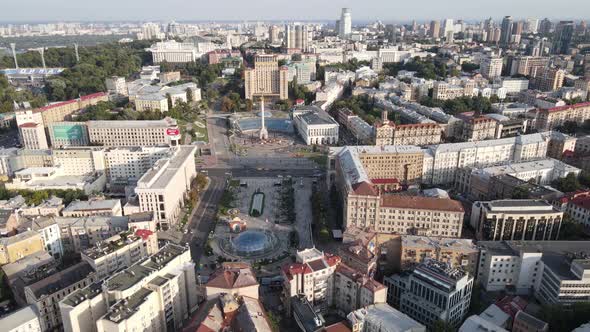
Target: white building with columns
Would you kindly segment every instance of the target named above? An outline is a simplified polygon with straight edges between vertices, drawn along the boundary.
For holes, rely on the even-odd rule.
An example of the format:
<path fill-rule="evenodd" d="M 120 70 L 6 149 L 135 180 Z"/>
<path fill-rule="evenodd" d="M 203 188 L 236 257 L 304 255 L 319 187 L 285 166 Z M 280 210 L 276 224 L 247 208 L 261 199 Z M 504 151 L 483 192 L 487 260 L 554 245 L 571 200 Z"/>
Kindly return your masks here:
<path fill-rule="evenodd" d="M 293 120 L 299 134 L 307 145 L 334 145 L 338 143 L 339 128 L 339 124 L 326 112 L 315 106 L 307 106 L 293 111 Z"/>

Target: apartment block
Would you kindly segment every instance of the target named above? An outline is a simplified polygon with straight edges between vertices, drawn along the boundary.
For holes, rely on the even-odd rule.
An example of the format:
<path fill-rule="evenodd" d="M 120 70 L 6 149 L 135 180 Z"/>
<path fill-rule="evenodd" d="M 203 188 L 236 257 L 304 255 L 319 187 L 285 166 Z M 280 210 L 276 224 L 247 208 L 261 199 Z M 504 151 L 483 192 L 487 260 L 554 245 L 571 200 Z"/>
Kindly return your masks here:
<path fill-rule="evenodd" d="M 47 149 L 48 147 L 47 139 L 43 125 L 38 123 L 28 122 L 30 123 L 25 123 L 18 126 L 21 145 L 26 149 L 38 150 L 41 149 Z"/>
<path fill-rule="evenodd" d="M 520 200 L 501 200 L 485 202 L 475 202 L 472 207 L 471 224 L 477 231 L 477 238 L 486 241 L 549 240 L 557 240 L 559 235 L 560 230 L 563 217 L 563 213 L 545 201 L 539 200 Z"/>
<path fill-rule="evenodd" d="M 503 62 L 503 58 L 499 57 L 486 57 L 481 60 L 480 67 L 480 72 L 482 76 L 486 78 L 491 80 L 495 78 L 500 77 L 502 73 Z"/>
<path fill-rule="evenodd" d="M 196 176 L 196 170 L 195 159 L 196 147 L 192 146 L 179 146 L 172 157 L 166 158 L 160 160 L 138 180 L 135 192 L 138 196 L 140 212 L 153 212 L 157 220 L 164 229 L 166 229 L 176 222 L 184 202 L 184 198 L 186 194 L 190 189 L 191 183 Z"/>
<path fill-rule="evenodd" d="M 58 330 L 62 328 L 62 318 L 58 303 L 64 298 L 76 290 L 87 286 L 96 281 L 96 276 L 92 268 L 86 262 L 81 262 L 66 269 L 50 275 L 24 288 L 24 292 L 27 303 L 33 306 L 39 314 L 39 318 L 42 331 Z"/>
<path fill-rule="evenodd" d="M 546 109 L 542 109 L 538 111 L 537 116 L 536 128 L 539 130 L 551 130 L 562 125 L 567 121 L 581 123 L 590 118 L 590 102 L 586 103 L 582 103 L 573 105 L 569 105 Z"/>
<path fill-rule="evenodd" d="M 154 255 L 137 263 L 105 280 L 103 284 L 103 296 L 107 299 L 108 311 L 96 322 L 97 332 L 110 331 L 128 331 L 140 326 L 143 331 L 177 331 L 182 327 L 184 321 L 197 309 L 197 295 L 195 271 L 195 264 L 191 261 L 190 248 L 168 243 Z"/>
<path fill-rule="evenodd" d="M 157 235 L 149 230 L 138 230 L 134 232 L 124 232 L 97 243 L 94 247 L 84 250 L 81 254 L 82 260 L 87 262 L 94 270 L 99 278 L 104 278 L 114 273 L 156 253 L 158 250 Z"/>
<path fill-rule="evenodd" d="M 86 216 L 88 217 L 53 217 L 61 232 L 60 236 L 63 246 L 64 252 L 80 252 L 93 246 L 117 234 L 128 229 L 128 217 Z"/>
<path fill-rule="evenodd" d="M 402 312 L 419 322 L 431 328 L 433 323 L 439 320 L 444 320 L 455 326 L 459 326 L 469 310 L 474 278 L 461 269 L 450 267 L 446 264 L 434 260 L 430 260 L 415 267 L 410 271 L 384 278 L 384 282 L 388 289 L 388 303 L 397 307 Z"/>
<path fill-rule="evenodd" d="M 0 265 L 12 263 L 20 259 L 36 253 L 45 249 L 41 235 L 35 231 L 30 230 L 8 237 L 0 238 Z"/>
<path fill-rule="evenodd" d="M 472 275 L 475 275 L 478 262 L 479 250 L 472 240 L 466 239 L 404 235 L 401 238 L 401 247 L 399 259 L 399 264 L 395 264 L 402 270 L 406 270 L 432 259 L 448 264 L 451 267 L 461 268 Z"/>
<path fill-rule="evenodd" d="M 439 124 L 428 123 L 420 124 L 415 124 L 397 125 L 391 122 L 387 122 L 375 125 L 375 143 L 377 146 L 392 145 L 413 145 L 422 146 L 442 143 L 441 141 L 443 130 Z"/>
<path fill-rule="evenodd" d="M 353 269 L 342 263 L 340 257 L 322 252 L 314 248 L 298 251 L 295 263 L 283 265 L 282 274 L 284 282 L 283 289 L 283 300 L 289 315 L 293 314 L 298 322 L 303 321 L 301 305 L 308 302 L 315 312 L 326 312 L 331 306 L 343 314 L 368 305 L 385 302 L 387 291 L 385 287 L 368 276 Z"/>

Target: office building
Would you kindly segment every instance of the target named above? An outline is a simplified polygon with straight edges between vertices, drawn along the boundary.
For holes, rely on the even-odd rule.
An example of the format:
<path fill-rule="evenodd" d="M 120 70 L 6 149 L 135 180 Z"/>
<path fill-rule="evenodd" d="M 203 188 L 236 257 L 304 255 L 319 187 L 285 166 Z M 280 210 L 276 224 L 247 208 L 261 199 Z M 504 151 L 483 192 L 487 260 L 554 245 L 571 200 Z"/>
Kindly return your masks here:
<path fill-rule="evenodd" d="M 148 94 L 144 95 L 140 95 L 135 97 L 134 101 L 136 109 L 139 112 L 149 111 L 168 112 L 169 110 L 168 100 L 166 96 L 159 94 Z"/>
<path fill-rule="evenodd" d="M 124 183 L 134 183 L 154 165 L 160 159 L 170 156 L 173 152 L 169 146 L 151 146 L 147 147 L 137 146 L 136 147 L 120 148 L 109 148 L 104 151 L 104 166 L 109 184 Z"/>
<path fill-rule="evenodd" d="M 301 24 L 289 24 L 285 26 L 286 49 L 291 50 L 298 50 L 301 52 L 307 52 L 309 47 L 309 34 L 307 25 Z"/>
<path fill-rule="evenodd" d="M 90 144 L 116 147 L 145 146 L 157 146 L 166 145 L 175 146 L 179 144 L 181 134 L 175 119 L 167 118 L 160 120 L 136 120 L 114 121 L 87 121 Z"/>
<path fill-rule="evenodd" d="M 481 60 L 480 67 L 480 72 L 482 76 L 490 80 L 494 79 L 501 76 L 502 72 L 503 64 L 503 58 L 499 57 L 486 57 Z"/>
<path fill-rule="evenodd" d="M 532 88 L 542 91 L 554 91 L 559 90 L 563 86 L 565 78 L 566 73 L 564 70 L 557 68 L 546 67 L 538 70 L 534 73 L 532 75 L 531 81 L 530 81 Z"/>
<path fill-rule="evenodd" d="M 527 76 L 531 76 L 542 69 L 548 66 L 550 58 L 549 57 L 535 56 L 517 56 L 512 59 L 510 70 L 510 75 L 515 75 L 517 74 Z"/>
<path fill-rule="evenodd" d="M 375 304 L 350 312 L 347 317 L 352 332 L 426 332 L 426 327 L 403 313 L 386 304 Z"/>
<path fill-rule="evenodd" d="M 397 307 L 404 313 L 428 327 L 432 327 L 433 323 L 440 319 L 458 327 L 469 310 L 474 277 L 459 268 L 451 268 L 446 264 L 434 260 L 430 260 L 415 267 L 411 270 L 399 274 L 384 278 L 384 282 L 388 289 L 388 303 Z"/>
<path fill-rule="evenodd" d="M 435 38 L 439 38 L 441 26 L 440 25 L 440 21 L 436 20 L 432 20 L 430 24 L 429 33 L 430 37 Z"/>
<path fill-rule="evenodd" d="M 349 38 L 352 32 L 352 24 L 351 9 L 349 8 L 342 8 L 342 10 L 339 22 L 338 31 L 338 35 L 341 39 L 345 39 Z"/>
<path fill-rule="evenodd" d="M 50 275 L 24 288 L 24 292 L 27 303 L 33 306 L 39 314 L 39 319 L 42 331 L 58 330 L 62 328 L 62 317 L 58 303 L 64 298 L 76 290 L 87 286 L 96 280 L 96 276 L 90 266 L 86 262 L 81 262 L 63 270 Z"/>
<path fill-rule="evenodd" d="M 258 97 L 268 97 L 281 100 L 288 99 L 288 69 L 285 67 L 279 67 L 278 62 L 278 58 L 274 55 L 256 55 L 254 61 L 254 68 L 248 68 L 244 70 L 245 99 L 254 100 Z"/>
<path fill-rule="evenodd" d="M 586 119 L 590 118 L 590 103 L 582 103 L 578 104 L 570 105 L 538 110 L 537 117 L 536 128 L 539 130 L 551 130 L 562 125 L 567 121 L 572 122 L 583 123 Z"/>
<path fill-rule="evenodd" d="M 0 265 L 13 263 L 20 259 L 36 253 L 45 249 L 41 235 L 35 231 L 30 230 L 8 237 L 4 237 L 0 238 Z"/>
<path fill-rule="evenodd" d="M 103 191 L 106 185 L 106 177 L 103 172 L 98 171 L 88 175 L 82 175 L 78 176 L 65 174 L 64 167 L 58 165 L 57 167 L 43 167 L 27 168 L 14 173 L 14 177 L 10 183 L 6 183 L 6 188 L 10 190 L 19 190 L 23 189 L 28 190 L 69 190 L 81 190 L 88 195 L 98 193 Z"/>
<path fill-rule="evenodd" d="M 501 31 L 500 42 L 503 44 L 510 44 L 512 40 L 513 20 L 511 16 L 505 16 L 502 21 L 501 26 Z"/>
<path fill-rule="evenodd" d="M 163 229 L 166 229 L 176 222 L 182 208 L 186 194 L 191 188 L 191 182 L 196 176 L 196 170 L 195 159 L 196 147 L 192 146 L 179 146 L 174 155 L 168 158 L 161 159 L 137 181 L 137 185 L 134 192 L 138 195 L 139 207 L 139 212 L 153 212 L 157 221 Z"/>
<path fill-rule="evenodd" d="M 329 114 L 318 107 L 314 106 L 306 106 L 297 108 L 292 112 L 294 124 L 299 134 L 307 145 L 334 145 L 338 143 L 339 135 L 339 125 Z"/>
<path fill-rule="evenodd" d="M 291 82 L 295 79 L 297 80 L 297 84 L 308 84 L 316 80 L 316 59 L 305 59 L 301 61 L 292 61 L 286 64 L 288 71 L 288 81 Z"/>
<path fill-rule="evenodd" d="M 95 246 L 82 251 L 81 256 L 82 260 L 88 263 L 94 270 L 99 278 L 103 279 L 123 269 L 156 253 L 158 249 L 157 235 L 149 230 L 137 230 L 134 232 L 124 232 L 97 243 Z"/>
<path fill-rule="evenodd" d="M 589 271 L 587 259 L 590 249 L 589 241 L 483 241 L 478 243 L 481 250 L 477 280 L 486 291 L 500 291 L 510 288 L 517 294 L 533 294 L 536 299 L 546 304 L 569 304 L 586 301 L 590 295 L 590 289 L 587 276 Z"/>
<path fill-rule="evenodd" d="M 552 50 L 554 54 L 567 54 L 573 37 L 574 31 L 574 26 L 575 26 L 573 21 L 560 21 L 557 25 L 555 29 L 555 34 L 553 48 Z"/>
<path fill-rule="evenodd" d="M 41 149 L 47 149 L 48 145 L 45 130 L 42 124 L 30 122 L 19 125 L 19 134 L 21 145 L 26 149 L 34 149 L 32 150 Z"/>
<path fill-rule="evenodd" d="M 183 42 L 181 43 L 174 40 L 166 40 L 168 41 L 157 42 L 147 50 L 152 53 L 152 59 L 154 64 L 158 64 L 163 62 L 174 63 L 187 63 L 199 61 L 202 54 L 194 43 L 190 42 Z"/>
<path fill-rule="evenodd" d="M 471 219 L 471 224 L 477 231 L 477 238 L 486 241 L 500 241 L 537 240 L 557 240 L 561 226 L 563 216 L 563 212 L 557 210 L 550 204 L 544 201 L 538 200 L 524 200 L 516 199 L 514 200 L 501 200 L 485 202 L 477 202 L 473 204 Z"/>
<path fill-rule="evenodd" d="M 394 265 L 398 267 L 402 270 L 407 270 L 428 260 L 433 259 L 447 264 L 451 267 L 456 267 L 461 268 L 472 275 L 475 275 L 478 262 L 479 250 L 472 240 L 466 239 L 404 235 L 401 238 L 401 247 L 399 259 L 396 254 Z"/>
<path fill-rule="evenodd" d="M 53 148 L 58 148 L 72 146 L 85 146 L 89 145 L 88 128 L 86 123 L 82 122 L 55 122 L 48 125 L 48 128 L 50 143 Z"/>

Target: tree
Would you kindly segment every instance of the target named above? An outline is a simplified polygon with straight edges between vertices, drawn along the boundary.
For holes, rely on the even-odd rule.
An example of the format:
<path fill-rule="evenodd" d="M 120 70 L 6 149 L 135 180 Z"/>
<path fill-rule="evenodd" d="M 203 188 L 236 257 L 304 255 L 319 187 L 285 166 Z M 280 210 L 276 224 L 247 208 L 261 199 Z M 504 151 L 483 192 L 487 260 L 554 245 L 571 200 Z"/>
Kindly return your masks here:
<path fill-rule="evenodd" d="M 578 179 L 574 173 L 570 173 L 564 178 L 560 178 L 552 182 L 552 185 L 557 189 L 563 192 L 573 192 L 581 188 L 580 181 L 579 183 Z"/>
<path fill-rule="evenodd" d="M 530 194 L 528 190 L 524 187 L 517 187 L 513 190 L 511 198 L 514 199 L 528 199 Z"/>
<path fill-rule="evenodd" d="M 543 305 L 538 316 L 548 323 L 550 331 L 571 331 L 583 324 L 588 322 L 588 318 L 590 315 L 590 302 L 576 302 L 567 306 L 555 304 L 553 305 Z"/>
<path fill-rule="evenodd" d="M 187 88 L 186 91 L 187 100 L 190 102 L 192 102 L 194 99 L 193 90 L 191 88 Z"/>
<path fill-rule="evenodd" d="M 560 128 L 562 132 L 572 135 L 576 133 L 578 129 L 578 123 L 574 121 L 565 121 L 561 127 L 562 128 Z"/>

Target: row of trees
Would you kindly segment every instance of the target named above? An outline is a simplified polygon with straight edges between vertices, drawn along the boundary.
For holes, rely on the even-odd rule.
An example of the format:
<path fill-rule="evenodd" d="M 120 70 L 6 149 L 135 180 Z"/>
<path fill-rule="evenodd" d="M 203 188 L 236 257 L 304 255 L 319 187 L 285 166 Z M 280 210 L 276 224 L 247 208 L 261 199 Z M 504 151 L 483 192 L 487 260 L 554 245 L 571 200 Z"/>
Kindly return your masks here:
<path fill-rule="evenodd" d="M 46 104 L 47 100 L 43 94 L 35 94 L 28 90 L 17 90 L 9 84 L 8 80 L 4 75 L 0 74 L 0 113 L 5 113 L 14 111 L 14 104 L 15 102 L 19 103 L 27 101 L 30 102 L 32 107 L 40 107 Z"/>
<path fill-rule="evenodd" d="M 473 111 L 477 114 L 482 114 L 493 113 L 492 104 L 499 102 L 498 96 L 493 96 L 490 98 L 479 96 L 470 97 L 466 96 L 448 100 L 436 100 L 429 96 L 428 97 L 424 97 L 419 101 L 421 105 L 432 107 L 441 107 L 447 114 L 455 115 L 460 113 Z"/>
<path fill-rule="evenodd" d="M 14 197 L 20 195 L 25 199 L 25 203 L 30 206 L 38 205 L 53 196 L 55 196 L 63 199 L 66 206 L 75 200 L 87 200 L 88 198 L 84 192 L 80 190 L 55 190 L 51 189 L 45 190 L 19 190 L 11 191 L 7 190 L 3 185 L 0 189 L 0 200 L 6 200 Z"/>
<path fill-rule="evenodd" d="M 416 76 L 421 78 L 434 80 L 437 79 L 443 79 L 449 76 L 459 76 L 460 72 L 456 68 L 450 69 L 448 67 L 443 59 L 428 57 L 424 59 L 417 57 L 406 63 L 387 63 L 383 65 L 383 70 L 385 75 L 393 76 L 397 76 L 399 71 L 403 70 L 416 72 Z"/>

